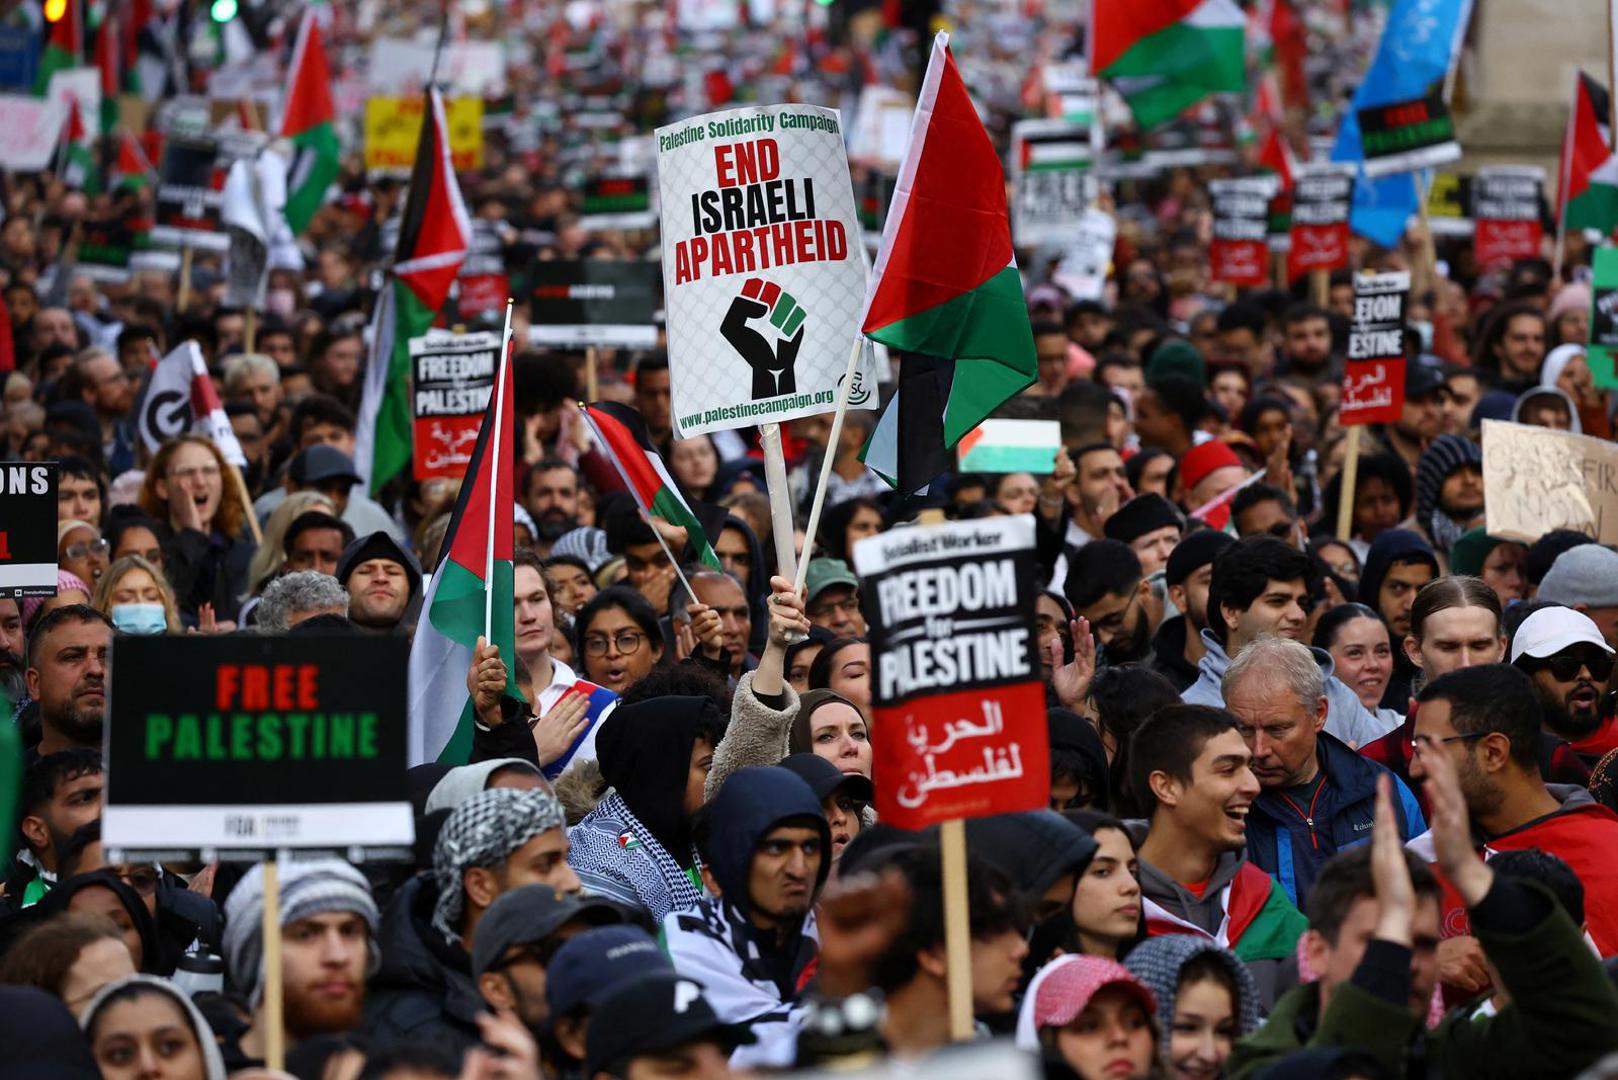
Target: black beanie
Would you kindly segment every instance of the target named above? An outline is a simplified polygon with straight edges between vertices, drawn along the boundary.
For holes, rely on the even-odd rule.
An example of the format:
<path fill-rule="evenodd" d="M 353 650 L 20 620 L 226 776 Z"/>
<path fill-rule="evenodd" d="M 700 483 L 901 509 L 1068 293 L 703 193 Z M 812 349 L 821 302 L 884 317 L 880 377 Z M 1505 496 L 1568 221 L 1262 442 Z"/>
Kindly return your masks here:
<path fill-rule="evenodd" d="M 1234 537 L 1222 531 L 1206 528 L 1185 536 L 1170 554 L 1165 566 L 1165 584 L 1172 586 L 1184 583 L 1191 573 L 1212 562 L 1226 548 L 1237 541 Z"/>
<path fill-rule="evenodd" d="M 1104 525 L 1104 533 L 1106 538 L 1128 543 L 1153 531 L 1169 526 L 1173 526 L 1183 531 L 1184 522 L 1179 512 L 1169 500 L 1155 493 L 1145 493 L 1130 499 L 1108 518 Z"/>

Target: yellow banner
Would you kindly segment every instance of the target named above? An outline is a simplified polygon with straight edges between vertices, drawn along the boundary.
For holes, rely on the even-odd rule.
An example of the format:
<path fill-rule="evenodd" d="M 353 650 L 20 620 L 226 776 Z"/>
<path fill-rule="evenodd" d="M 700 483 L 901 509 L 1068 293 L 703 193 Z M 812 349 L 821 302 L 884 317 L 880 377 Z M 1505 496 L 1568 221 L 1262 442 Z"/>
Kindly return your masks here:
<path fill-rule="evenodd" d="M 364 141 L 365 166 L 368 171 L 408 173 L 414 164 L 425 105 L 424 95 L 405 97 L 370 97 L 366 102 Z M 445 108 L 450 148 L 454 169 L 458 172 L 476 171 L 484 166 L 484 153 L 482 120 L 483 102 L 477 96 L 446 99 Z"/>

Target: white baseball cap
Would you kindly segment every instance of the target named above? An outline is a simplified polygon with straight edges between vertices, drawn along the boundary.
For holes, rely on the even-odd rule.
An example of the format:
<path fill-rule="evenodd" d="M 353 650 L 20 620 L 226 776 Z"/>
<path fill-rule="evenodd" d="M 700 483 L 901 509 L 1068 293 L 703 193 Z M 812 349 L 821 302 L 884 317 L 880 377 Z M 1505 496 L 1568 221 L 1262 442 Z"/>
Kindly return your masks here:
<path fill-rule="evenodd" d="M 1510 656 L 1512 664 L 1524 655 L 1537 659 L 1549 658 L 1576 644 L 1594 644 L 1610 655 L 1615 651 L 1606 643 L 1596 624 L 1586 615 L 1571 608 L 1557 606 L 1544 608 L 1534 612 L 1522 622 L 1512 640 Z"/>

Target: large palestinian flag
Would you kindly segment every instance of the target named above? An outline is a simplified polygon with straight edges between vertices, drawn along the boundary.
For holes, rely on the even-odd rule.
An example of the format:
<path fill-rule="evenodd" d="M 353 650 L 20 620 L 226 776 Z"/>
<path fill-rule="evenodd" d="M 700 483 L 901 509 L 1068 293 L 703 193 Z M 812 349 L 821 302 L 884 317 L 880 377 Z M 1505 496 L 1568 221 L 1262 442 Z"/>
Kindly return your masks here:
<path fill-rule="evenodd" d="M 44 96 L 48 90 L 52 75 L 58 71 L 82 66 L 85 54 L 85 0 L 67 0 L 62 16 L 49 26 L 36 74 L 35 95 Z"/>
<path fill-rule="evenodd" d="M 379 296 L 373 316 L 372 352 L 359 411 L 355 459 L 360 473 L 373 493 L 409 466 L 412 452 L 413 414 L 410 398 L 411 366 L 409 339 L 426 334 L 444 303 L 470 247 L 471 225 L 452 167 L 442 93 L 434 88 L 430 90 L 402 220 L 391 278 Z"/>
<path fill-rule="evenodd" d="M 508 342 L 490 401 L 445 535 L 442 561 L 431 576 L 409 656 L 409 765 L 437 762 L 466 764 L 470 756 L 474 726 L 473 707 L 465 682 L 477 639 L 485 634 L 486 611 L 489 618 L 489 640 L 498 646 L 508 672 L 506 694 L 521 699 L 515 678 L 513 558 L 514 554 L 513 409 L 515 403 Z"/>
<path fill-rule="evenodd" d="M 863 452 L 867 464 L 906 492 L 918 490 L 936 475 L 947 451 L 1002 403 L 1036 381 L 1037 365 L 1030 323 L 1011 240 L 1004 178 L 999 158 L 979 118 L 941 33 L 936 36 L 868 290 L 862 329 L 872 340 L 918 356 L 902 359 L 900 387 L 881 419 L 893 438 L 873 438 Z"/>
<path fill-rule="evenodd" d="M 1594 79 L 1580 73 L 1563 149 L 1559 182 L 1561 223 L 1566 229 L 1592 229 L 1606 235 L 1618 227 L 1618 156 L 1613 153 L 1610 125 L 1610 99 L 1607 89 Z"/>
<path fill-rule="evenodd" d="M 687 531 L 687 549 L 712 569 L 721 570 L 721 564 L 700 522 L 651 443 L 643 418 L 632 408 L 618 403 L 601 402 L 581 407 L 585 416 L 641 511 Z"/>
<path fill-rule="evenodd" d="M 294 49 L 278 134 L 291 140 L 296 154 L 288 176 L 285 214 L 294 234 L 302 234 L 324 201 L 325 193 L 339 174 L 341 149 L 336 129 L 329 68 L 315 11 L 311 9 L 305 14 Z"/>
<path fill-rule="evenodd" d="M 1245 87 L 1245 15 L 1236 0 L 1094 0 L 1092 69 L 1110 81 L 1127 102 L 1139 126 L 1145 129 L 1174 118 L 1189 106 L 1216 92 L 1241 92 Z"/>

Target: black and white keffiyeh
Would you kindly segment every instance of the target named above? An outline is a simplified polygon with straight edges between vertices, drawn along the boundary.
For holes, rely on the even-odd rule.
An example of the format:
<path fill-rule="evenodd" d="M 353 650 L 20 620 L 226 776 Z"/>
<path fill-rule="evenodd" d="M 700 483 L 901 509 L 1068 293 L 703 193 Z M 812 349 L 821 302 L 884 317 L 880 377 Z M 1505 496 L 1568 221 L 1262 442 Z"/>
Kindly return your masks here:
<path fill-rule="evenodd" d="M 466 868 L 491 866 L 500 863 L 538 834 L 553 828 L 565 828 L 565 815 L 559 799 L 547 791 L 500 788 L 480 792 L 461 802 L 444 823 L 434 847 L 434 874 L 440 892 L 431 922 L 451 940 L 459 937 L 458 925 L 462 911 L 462 877 Z"/>

